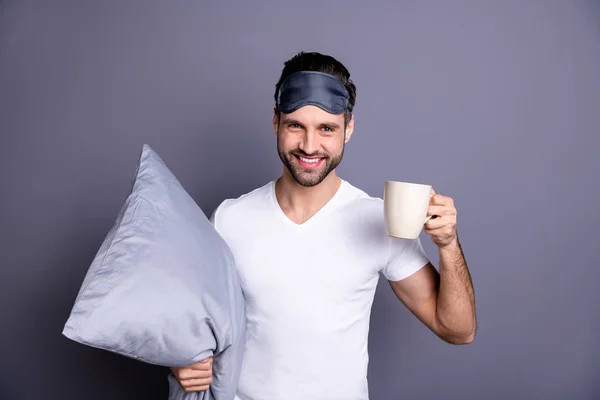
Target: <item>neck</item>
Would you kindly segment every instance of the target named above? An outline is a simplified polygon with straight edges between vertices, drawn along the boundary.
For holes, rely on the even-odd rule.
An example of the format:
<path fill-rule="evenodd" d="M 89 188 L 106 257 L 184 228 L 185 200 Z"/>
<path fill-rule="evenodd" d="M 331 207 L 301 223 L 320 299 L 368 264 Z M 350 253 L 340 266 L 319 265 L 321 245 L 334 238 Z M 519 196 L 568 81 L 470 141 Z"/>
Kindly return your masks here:
<path fill-rule="evenodd" d="M 284 172 L 276 182 L 275 190 L 277 199 L 282 210 L 290 219 L 297 223 L 302 223 L 308 220 L 321 209 L 324 205 L 328 203 L 338 190 L 341 184 L 341 180 L 333 170 L 322 182 L 315 186 L 311 187 L 305 187 L 297 183 L 286 168 Z"/>

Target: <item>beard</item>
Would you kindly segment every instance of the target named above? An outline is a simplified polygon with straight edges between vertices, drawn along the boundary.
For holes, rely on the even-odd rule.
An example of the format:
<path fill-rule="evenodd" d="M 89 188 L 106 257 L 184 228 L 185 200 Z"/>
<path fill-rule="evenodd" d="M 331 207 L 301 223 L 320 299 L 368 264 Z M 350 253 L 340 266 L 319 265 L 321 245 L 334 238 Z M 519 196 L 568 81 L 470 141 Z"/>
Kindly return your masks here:
<path fill-rule="evenodd" d="M 297 149 L 287 152 L 285 152 L 280 148 L 279 135 L 277 137 L 277 144 L 278 154 L 282 162 L 297 183 L 305 187 L 310 187 L 315 186 L 322 182 L 341 162 L 344 152 L 345 144 L 343 145 L 342 150 L 339 155 L 333 156 L 323 153 L 316 152 L 312 154 L 308 154 L 301 150 Z M 321 157 L 324 159 L 322 164 L 319 168 L 310 169 L 304 168 L 294 161 L 295 156 L 304 156 Z"/>

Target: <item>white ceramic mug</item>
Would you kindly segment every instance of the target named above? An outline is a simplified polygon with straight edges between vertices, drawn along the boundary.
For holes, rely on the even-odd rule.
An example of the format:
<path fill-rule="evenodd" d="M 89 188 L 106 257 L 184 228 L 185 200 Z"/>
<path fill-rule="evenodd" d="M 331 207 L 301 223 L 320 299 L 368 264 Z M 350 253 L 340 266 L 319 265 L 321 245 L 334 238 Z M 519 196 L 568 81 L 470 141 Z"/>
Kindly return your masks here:
<path fill-rule="evenodd" d="M 429 219 L 427 215 L 431 196 L 431 185 L 413 183 L 392 181 L 386 181 L 384 187 L 384 216 L 387 232 L 389 236 L 406 239 L 416 239 L 420 234 L 424 225 Z"/>

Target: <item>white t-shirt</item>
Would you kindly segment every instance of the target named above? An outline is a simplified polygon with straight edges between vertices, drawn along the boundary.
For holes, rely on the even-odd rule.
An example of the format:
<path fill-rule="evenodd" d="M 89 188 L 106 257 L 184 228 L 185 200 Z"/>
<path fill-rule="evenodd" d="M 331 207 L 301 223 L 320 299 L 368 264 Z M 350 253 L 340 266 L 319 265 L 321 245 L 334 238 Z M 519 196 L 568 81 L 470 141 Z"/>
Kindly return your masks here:
<path fill-rule="evenodd" d="M 230 246 L 239 270 L 247 309 L 246 346 L 237 396 L 237 400 L 368 400 L 367 372 L 368 362 L 367 344 L 371 308 L 380 272 L 389 280 L 401 280 L 416 272 L 429 261 L 419 241 L 391 238 L 386 234 L 383 216 L 383 200 L 371 197 L 342 179 L 340 188 L 329 202 L 304 224 L 295 224 L 283 212 L 275 198 L 275 181 L 237 198 L 225 200 L 215 211 L 211 219 L 216 229 Z"/>

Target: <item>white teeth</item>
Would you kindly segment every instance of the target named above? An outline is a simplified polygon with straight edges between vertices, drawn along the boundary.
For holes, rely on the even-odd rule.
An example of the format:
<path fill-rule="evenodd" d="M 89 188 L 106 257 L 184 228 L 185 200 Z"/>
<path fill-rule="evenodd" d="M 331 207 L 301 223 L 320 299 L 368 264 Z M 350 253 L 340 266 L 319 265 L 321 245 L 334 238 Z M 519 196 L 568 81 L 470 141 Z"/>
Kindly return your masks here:
<path fill-rule="evenodd" d="M 310 159 L 302 157 L 298 157 L 304 162 L 309 163 L 315 163 L 319 161 L 321 160 L 318 158 L 314 159 Z"/>

